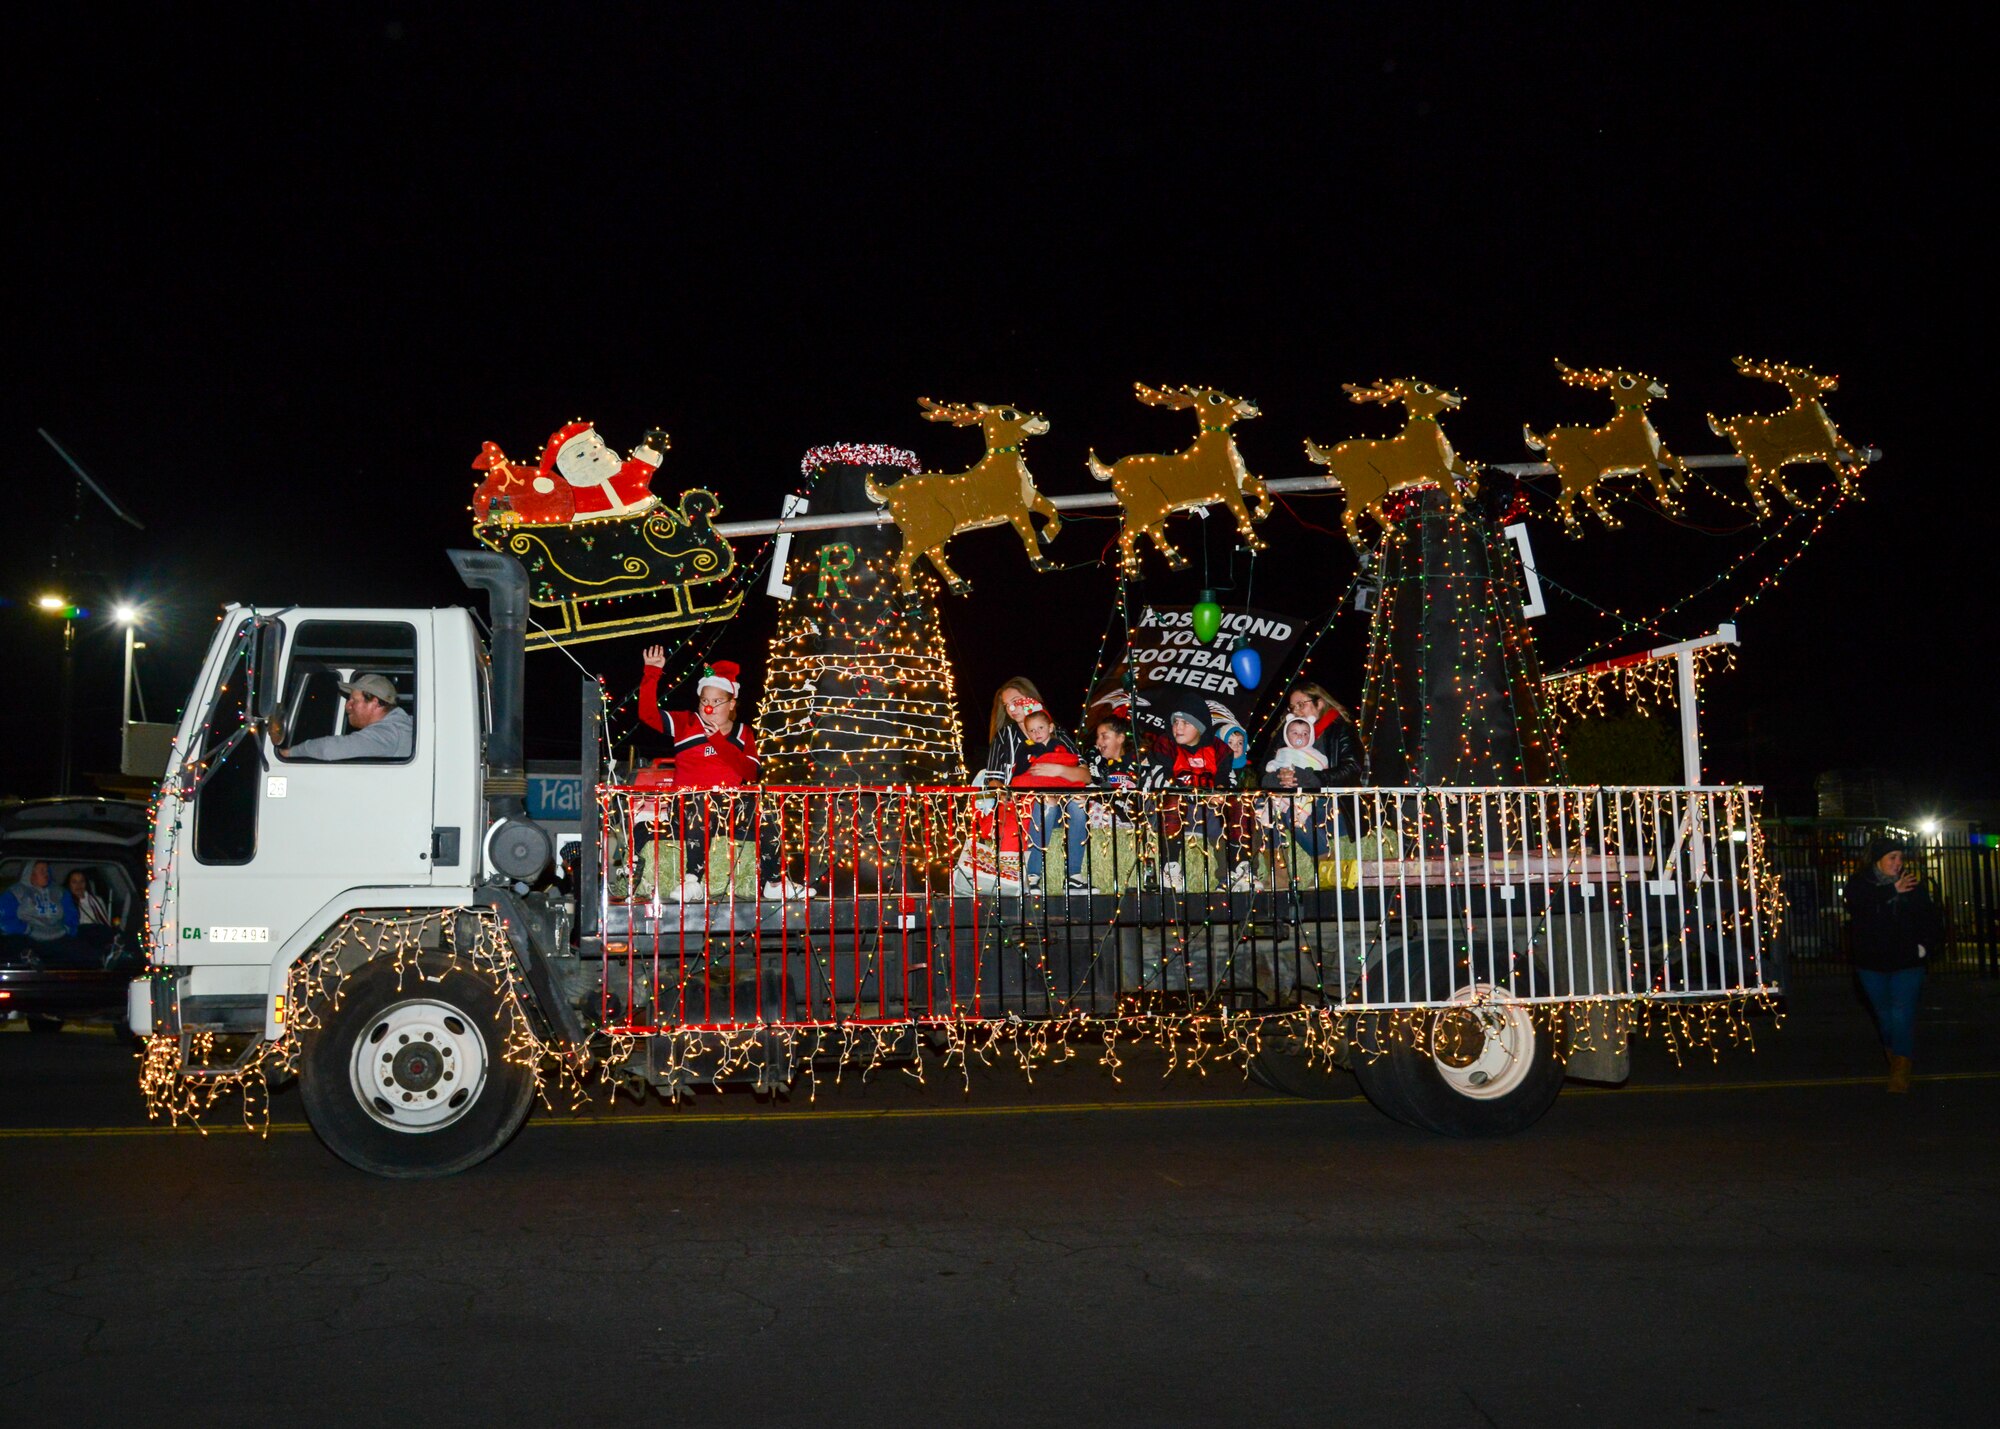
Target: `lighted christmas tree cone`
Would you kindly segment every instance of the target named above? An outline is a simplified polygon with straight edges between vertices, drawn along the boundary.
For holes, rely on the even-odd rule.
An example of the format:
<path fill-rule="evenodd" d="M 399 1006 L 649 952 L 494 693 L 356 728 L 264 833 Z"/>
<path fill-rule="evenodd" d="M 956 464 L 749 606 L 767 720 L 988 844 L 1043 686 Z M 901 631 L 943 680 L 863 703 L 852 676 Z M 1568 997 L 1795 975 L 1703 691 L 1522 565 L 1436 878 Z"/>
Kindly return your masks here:
<path fill-rule="evenodd" d="M 756 728 L 766 784 L 830 789 L 964 784 L 967 778 L 950 661 L 926 582 L 905 594 L 898 579 L 896 530 L 887 525 L 802 532 L 793 538 L 784 578 L 793 593 L 781 606 L 770 647 Z M 933 826 L 946 816 L 946 801 L 879 795 L 841 797 L 813 794 L 785 797 L 787 849 L 809 848 L 815 880 L 830 879 L 838 892 L 920 885 L 957 855 L 961 831 Z M 810 497 L 813 512 L 868 511 L 867 481 L 882 486 L 918 466 L 912 454 L 883 446 L 817 449 L 807 460 L 814 476 Z"/>
<path fill-rule="evenodd" d="M 1523 596 L 1515 551 L 1476 501 L 1457 511 L 1442 491 L 1431 487 L 1398 495 L 1389 509 L 1390 522 L 1380 557 L 1380 591 L 1372 620 L 1361 723 L 1370 764 L 1370 783 L 1383 787 L 1540 785 L 1560 782 L 1559 759 L 1541 699 L 1538 656 L 1522 613 Z"/>

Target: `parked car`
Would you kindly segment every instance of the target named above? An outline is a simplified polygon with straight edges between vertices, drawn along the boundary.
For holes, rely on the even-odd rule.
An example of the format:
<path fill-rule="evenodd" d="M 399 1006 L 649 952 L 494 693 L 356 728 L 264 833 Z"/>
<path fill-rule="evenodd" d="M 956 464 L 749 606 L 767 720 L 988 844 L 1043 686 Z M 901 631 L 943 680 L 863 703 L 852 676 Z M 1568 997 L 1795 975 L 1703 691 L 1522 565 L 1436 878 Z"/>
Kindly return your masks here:
<path fill-rule="evenodd" d="M 143 804 L 116 800 L 68 798 L 27 802 L 0 812 L 0 959 L 0 1019 L 23 1018 L 35 1032 L 56 1032 L 67 1022 L 107 1021 L 126 1033 L 126 988 L 143 967 L 142 934 L 145 914 L 147 811 Z M 38 865 L 47 865 L 45 886 L 61 897 L 65 921 L 74 916 L 75 925 L 56 938 L 37 938 L 23 928 L 19 915 L 23 884 L 34 887 Z M 73 875 L 81 873 L 84 900 L 69 895 Z"/>

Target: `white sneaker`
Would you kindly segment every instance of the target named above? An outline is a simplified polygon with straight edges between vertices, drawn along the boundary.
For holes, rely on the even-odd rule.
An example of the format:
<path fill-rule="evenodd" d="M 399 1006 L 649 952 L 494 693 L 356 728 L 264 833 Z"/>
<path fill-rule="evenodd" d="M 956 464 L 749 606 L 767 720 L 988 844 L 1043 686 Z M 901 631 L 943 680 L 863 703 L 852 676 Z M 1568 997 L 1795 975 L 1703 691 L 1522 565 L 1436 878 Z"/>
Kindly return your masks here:
<path fill-rule="evenodd" d="M 775 901 L 794 901 L 806 899 L 812 891 L 808 885 L 794 883 L 787 876 L 762 883 L 762 894 L 765 899 Z"/>
<path fill-rule="evenodd" d="M 1164 889 L 1179 891 L 1184 890 L 1184 878 L 1181 864 L 1177 861 L 1169 861 L 1162 865 L 1160 871 L 1160 883 Z"/>
<path fill-rule="evenodd" d="M 1253 868 L 1248 863 L 1238 863 L 1231 869 L 1228 881 L 1228 886 L 1232 892 L 1255 892 L 1262 891 L 1262 884 L 1255 877 Z"/>
<path fill-rule="evenodd" d="M 704 903 L 708 900 L 704 881 L 692 875 L 687 875 L 683 879 L 679 888 L 667 894 L 669 901 L 681 903 Z"/>

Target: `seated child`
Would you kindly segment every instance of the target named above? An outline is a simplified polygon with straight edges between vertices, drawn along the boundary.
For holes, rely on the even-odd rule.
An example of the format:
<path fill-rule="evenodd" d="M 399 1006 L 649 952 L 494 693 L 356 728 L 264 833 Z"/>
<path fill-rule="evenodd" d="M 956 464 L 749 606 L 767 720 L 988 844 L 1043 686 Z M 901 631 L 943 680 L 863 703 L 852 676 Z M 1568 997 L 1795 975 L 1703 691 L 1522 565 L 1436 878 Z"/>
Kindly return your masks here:
<path fill-rule="evenodd" d="M 1066 892 L 1089 893 L 1090 883 L 1085 868 L 1087 828 L 1084 800 L 1035 799 L 1032 812 L 1026 872 L 1029 891 L 1040 890 L 1047 845 L 1056 822 L 1064 826 L 1067 867 Z M 1046 709 L 1036 703 L 1023 716 L 1022 730 L 1027 739 L 1016 755 L 1009 787 L 1031 789 L 1075 789 L 1081 783 L 1047 771 L 1053 765 L 1081 770 L 1082 760 L 1070 737 L 1058 731 Z"/>
<path fill-rule="evenodd" d="M 1027 739 L 1017 753 L 1009 782 L 1011 787 L 1056 789 L 1076 787 L 1078 782 L 1053 774 L 1032 772 L 1037 765 L 1058 765 L 1081 768 L 1082 761 L 1072 742 L 1056 731 L 1052 718 L 1043 707 L 1035 704 L 1023 718 L 1022 727 Z"/>

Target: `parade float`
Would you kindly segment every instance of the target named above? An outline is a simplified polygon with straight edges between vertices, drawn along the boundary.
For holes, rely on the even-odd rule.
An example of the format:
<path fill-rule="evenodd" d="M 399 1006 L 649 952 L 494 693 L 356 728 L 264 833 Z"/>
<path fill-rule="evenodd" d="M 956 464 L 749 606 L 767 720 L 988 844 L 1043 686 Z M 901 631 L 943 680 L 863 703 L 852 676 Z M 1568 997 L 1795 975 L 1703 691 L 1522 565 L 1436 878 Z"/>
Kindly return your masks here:
<path fill-rule="evenodd" d="M 1625 369 L 1558 370 L 1614 404 L 1605 424 L 1523 430 L 1531 461 L 1478 464 L 1457 454 L 1442 427 L 1461 397 L 1413 377 L 1347 386 L 1352 403 L 1400 406 L 1400 430 L 1303 447 L 1322 474 L 1259 478 L 1232 433 L 1260 407 L 1219 388 L 1137 386 L 1141 402 L 1195 419 L 1185 447 L 1089 462 L 1073 484 L 1030 473 L 1026 448 L 1050 420 L 1019 406 L 923 401 L 921 416 L 981 439 L 979 460 L 927 468 L 910 450 L 859 443 L 814 448 L 778 518 L 725 522 L 715 491 L 657 495 L 669 439 L 657 430 L 622 457 L 580 419 L 552 431 L 533 466 L 484 444 L 471 505 L 477 548 L 449 554 L 486 606 L 486 634 L 465 608 L 228 610 L 188 703 L 154 817 L 149 975 L 131 994 L 153 1114 L 188 1119 L 296 1073 L 312 1125 L 339 1156 L 386 1176 L 446 1175 L 491 1155 L 543 1099 L 616 1082 L 679 1096 L 711 1085 L 785 1094 L 829 1072 L 1096 1058 L 1115 1073 L 1135 1043 L 1164 1051 L 1169 1067 L 1231 1065 L 1301 1096 L 1359 1085 L 1391 1117 L 1448 1135 L 1509 1133 L 1541 1117 L 1567 1077 L 1621 1080 L 1631 1036 L 1654 1031 L 1682 1046 L 1737 1038 L 1777 991 L 1767 953 L 1783 912 L 1760 855 L 1756 788 L 1704 783 L 1696 718 L 1700 677 L 1731 653 L 1734 627 L 1544 674 L 1530 624 L 1543 602 L 1528 520 L 1614 529 L 1621 481 L 1668 512 L 1699 496 L 1743 508 L 1752 604 L 1857 488 L 1873 453 L 1844 441 L 1819 401 L 1832 382 L 1802 368 L 1738 360 L 1744 373 L 1786 386 L 1791 408 L 1709 421 L 1732 453 L 1670 455 L 1647 413 L 1663 384 Z M 980 603 L 947 554 L 974 531 L 1008 525 L 1033 569 L 1050 566 L 1070 524 L 1103 515 L 1120 522 L 1101 564 L 1108 639 L 1085 702 L 1136 754 L 1171 759 L 1180 728 L 1219 725 L 1260 751 L 1331 623 L 1350 612 L 1369 622 L 1360 716 L 1366 783 L 1313 789 L 1131 784 L 1030 789 L 971 780 L 939 602 Z M 567 851 L 527 809 L 523 732 L 528 653 L 652 639 L 646 698 L 698 678 L 707 714 L 665 722 L 676 758 L 634 758 L 630 697 L 563 662 L 576 684 L 586 835 Z M 1188 567 L 1187 527 L 1214 512 L 1248 558 L 1270 546 L 1275 504 L 1339 499 L 1341 531 L 1314 558 L 1342 563 L 1321 613 L 1151 595 L 1157 565 Z M 1564 728 L 1619 702 L 1678 706 L 1683 762 L 1678 783 L 1575 783 L 1564 770 Z M 294 746 L 352 733 L 343 699 L 365 675 L 387 680 L 411 732 L 390 757 L 300 758 Z M 781 602 L 755 709 L 733 707 L 743 677 L 708 658 L 711 637 L 759 588 Z M 759 777 L 720 786 L 688 765 L 716 733 L 749 750 Z M 1832 469 L 1826 490 L 1799 492 L 1784 476 L 1803 464 Z"/>

